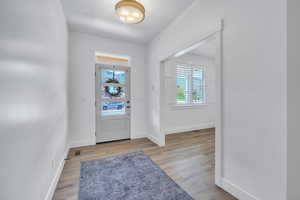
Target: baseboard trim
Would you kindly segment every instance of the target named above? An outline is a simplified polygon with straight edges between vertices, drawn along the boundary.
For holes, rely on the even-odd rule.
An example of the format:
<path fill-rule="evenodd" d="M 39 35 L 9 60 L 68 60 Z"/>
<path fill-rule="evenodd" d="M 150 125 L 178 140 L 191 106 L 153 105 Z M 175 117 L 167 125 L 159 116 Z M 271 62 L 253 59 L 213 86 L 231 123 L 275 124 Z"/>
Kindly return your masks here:
<path fill-rule="evenodd" d="M 186 132 L 191 131 L 204 129 L 213 128 L 215 127 L 215 124 L 212 122 L 208 122 L 210 123 L 206 123 L 200 124 L 196 126 L 179 127 L 171 128 L 166 128 L 164 131 L 166 135 L 174 133 Z"/>
<path fill-rule="evenodd" d="M 234 196 L 240 200 L 260 200 L 260 199 L 249 193 L 243 189 L 224 178 L 222 178 L 221 183 L 221 185 L 222 189 L 223 189 Z"/>
<path fill-rule="evenodd" d="M 73 148 L 85 146 L 96 145 L 89 140 L 84 140 L 82 141 L 73 141 L 69 142 L 69 148 Z"/>
<path fill-rule="evenodd" d="M 147 135 L 147 138 L 151 141 L 159 146 L 165 146 L 161 144 L 158 138 L 155 137 L 151 135 Z"/>
<path fill-rule="evenodd" d="M 65 159 L 68 155 L 69 151 L 69 147 L 67 147 L 64 153 L 62 160 L 61 160 L 59 165 L 57 169 L 54 177 L 53 178 L 47 193 L 45 199 L 46 200 L 52 200 L 53 198 L 54 193 L 58 183 L 60 177 L 64 167 L 65 163 Z"/>
<path fill-rule="evenodd" d="M 142 132 L 142 134 L 138 134 L 130 137 L 132 138 L 130 139 L 138 139 L 143 138 L 147 138 L 148 134 L 146 132 Z"/>

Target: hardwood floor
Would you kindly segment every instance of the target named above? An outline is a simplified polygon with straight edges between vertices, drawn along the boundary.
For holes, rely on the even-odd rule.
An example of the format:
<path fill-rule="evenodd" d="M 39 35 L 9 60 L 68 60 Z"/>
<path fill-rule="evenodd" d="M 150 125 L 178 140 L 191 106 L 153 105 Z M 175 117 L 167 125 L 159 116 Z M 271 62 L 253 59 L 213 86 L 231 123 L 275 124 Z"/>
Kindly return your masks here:
<path fill-rule="evenodd" d="M 80 161 L 97 159 L 124 153 L 138 151 L 143 151 L 148 155 L 176 182 L 196 200 L 236 200 L 232 196 L 214 185 L 214 129 L 203 130 L 183 133 L 168 135 L 166 138 L 166 147 L 159 147 L 147 139 L 140 139 L 102 144 L 94 146 L 84 147 L 71 149 L 69 155 L 69 159 L 66 163 L 61 176 L 54 195 L 54 200 L 75 200 L 77 197 L 79 187 L 80 165 Z M 76 151 L 80 150 L 80 155 L 75 156 Z"/>

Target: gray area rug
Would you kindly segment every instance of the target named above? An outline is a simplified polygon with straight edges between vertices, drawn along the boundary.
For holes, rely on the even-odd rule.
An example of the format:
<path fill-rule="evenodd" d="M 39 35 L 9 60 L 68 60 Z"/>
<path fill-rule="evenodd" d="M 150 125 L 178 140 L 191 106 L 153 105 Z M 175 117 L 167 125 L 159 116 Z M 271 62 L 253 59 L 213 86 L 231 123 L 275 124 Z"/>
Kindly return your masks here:
<path fill-rule="evenodd" d="M 146 155 L 142 152 L 135 152 L 122 155 L 96 160 L 81 162 L 81 174 L 80 179 L 79 200 L 194 200 L 179 186 Z"/>

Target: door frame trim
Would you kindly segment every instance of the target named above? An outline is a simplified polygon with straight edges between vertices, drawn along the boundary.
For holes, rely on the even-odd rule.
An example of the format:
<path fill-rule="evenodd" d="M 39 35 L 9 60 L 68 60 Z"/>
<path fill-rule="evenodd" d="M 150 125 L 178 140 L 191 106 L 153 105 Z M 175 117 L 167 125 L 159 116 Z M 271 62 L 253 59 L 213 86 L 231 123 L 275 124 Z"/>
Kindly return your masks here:
<path fill-rule="evenodd" d="M 130 92 L 129 93 L 129 99 L 131 108 L 133 108 L 132 107 L 131 82 L 131 67 L 129 66 L 125 66 L 110 64 L 95 63 L 94 68 L 94 75 L 93 77 L 95 86 L 94 93 L 94 108 L 95 124 L 94 129 L 93 144 L 91 145 L 96 145 L 97 143 L 97 129 L 96 131 L 97 123 L 97 102 L 96 98 L 97 82 L 96 73 L 97 67 L 104 68 L 101 66 L 108 66 L 108 68 L 115 66 L 118 68 L 124 68 L 129 71 L 126 72 L 129 74 L 129 80 L 128 87 Z M 131 125 L 132 121 L 131 119 L 132 117 L 131 111 L 130 109 L 129 122 L 129 139 L 133 139 L 132 136 L 132 130 Z"/>

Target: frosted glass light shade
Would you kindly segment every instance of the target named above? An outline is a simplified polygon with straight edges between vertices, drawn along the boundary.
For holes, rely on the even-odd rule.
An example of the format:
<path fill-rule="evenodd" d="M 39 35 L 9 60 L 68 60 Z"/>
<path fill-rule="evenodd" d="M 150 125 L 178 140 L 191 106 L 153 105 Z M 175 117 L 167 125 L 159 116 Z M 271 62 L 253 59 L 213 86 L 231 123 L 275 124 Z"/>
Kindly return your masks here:
<path fill-rule="evenodd" d="M 138 2 L 134 0 L 123 0 L 116 4 L 115 9 L 117 14 L 122 22 L 129 24 L 135 24 L 139 23 L 143 21 L 145 17 L 145 9 L 143 5 Z"/>

